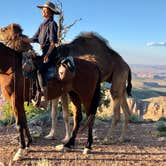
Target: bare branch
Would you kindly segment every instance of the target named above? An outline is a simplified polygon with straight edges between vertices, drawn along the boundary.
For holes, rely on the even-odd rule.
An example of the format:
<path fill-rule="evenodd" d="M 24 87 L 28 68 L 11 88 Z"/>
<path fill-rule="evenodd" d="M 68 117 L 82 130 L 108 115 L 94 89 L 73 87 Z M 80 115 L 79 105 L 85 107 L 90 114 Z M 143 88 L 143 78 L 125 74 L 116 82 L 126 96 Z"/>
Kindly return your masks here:
<path fill-rule="evenodd" d="M 61 45 L 64 41 L 65 43 L 65 38 L 68 32 L 71 28 L 72 27 L 77 23 L 77 22 L 82 20 L 81 18 L 79 19 L 74 20 L 73 23 L 67 26 L 66 26 L 62 23 L 64 23 L 64 18 L 63 5 L 61 1 L 59 0 L 57 0 L 55 3 L 57 8 L 60 13 L 60 14 L 58 18 L 58 40 L 59 40 L 58 44 Z"/>

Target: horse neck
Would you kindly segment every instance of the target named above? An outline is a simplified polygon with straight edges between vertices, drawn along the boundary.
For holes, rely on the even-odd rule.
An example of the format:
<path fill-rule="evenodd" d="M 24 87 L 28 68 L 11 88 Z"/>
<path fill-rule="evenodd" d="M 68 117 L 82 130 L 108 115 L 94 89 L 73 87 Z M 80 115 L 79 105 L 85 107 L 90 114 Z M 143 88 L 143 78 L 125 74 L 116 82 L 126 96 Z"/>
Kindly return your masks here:
<path fill-rule="evenodd" d="M 3 50 L 0 46 L 0 60 L 1 58 L 0 65 L 0 73 L 3 74 L 9 74 L 14 72 L 20 70 L 21 64 L 21 56 L 18 54 L 17 56 L 16 52 L 6 47 L 5 46 Z"/>

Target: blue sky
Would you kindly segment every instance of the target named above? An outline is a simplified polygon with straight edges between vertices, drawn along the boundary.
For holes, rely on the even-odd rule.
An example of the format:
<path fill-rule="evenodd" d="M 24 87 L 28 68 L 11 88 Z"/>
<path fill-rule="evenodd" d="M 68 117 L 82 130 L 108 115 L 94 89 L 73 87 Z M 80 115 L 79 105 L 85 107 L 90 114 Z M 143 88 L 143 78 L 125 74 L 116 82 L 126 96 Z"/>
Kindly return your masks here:
<path fill-rule="evenodd" d="M 70 30 L 67 35 L 66 40 L 70 41 L 74 39 L 80 32 L 89 31 L 93 31 L 98 33 L 102 36 L 109 41 L 110 46 L 114 49 L 130 64 L 153 64 L 166 65 L 166 0 L 98 0 L 60 0 L 63 4 L 64 16 L 65 19 L 64 24 L 67 25 L 71 24 L 76 19 L 82 18 L 82 20 L 76 23 Z M 32 38 L 42 20 L 41 11 L 35 6 L 44 4 L 46 0 L 28 0 L 24 1 L 20 0 L 6 0 L 1 2 L 0 9 L 0 27 L 5 26 L 13 22 L 17 23 L 21 25 L 23 29 L 25 34 Z M 54 0 L 51 2 L 55 2 Z"/>

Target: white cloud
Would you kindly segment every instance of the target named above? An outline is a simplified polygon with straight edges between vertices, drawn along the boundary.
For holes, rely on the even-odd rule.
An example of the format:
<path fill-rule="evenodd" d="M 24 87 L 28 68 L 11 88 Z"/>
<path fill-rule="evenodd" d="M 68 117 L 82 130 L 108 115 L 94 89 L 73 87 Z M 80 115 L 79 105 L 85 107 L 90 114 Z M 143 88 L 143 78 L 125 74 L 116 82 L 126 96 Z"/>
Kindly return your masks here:
<path fill-rule="evenodd" d="M 149 42 L 145 45 L 150 46 L 166 46 L 166 42 Z"/>

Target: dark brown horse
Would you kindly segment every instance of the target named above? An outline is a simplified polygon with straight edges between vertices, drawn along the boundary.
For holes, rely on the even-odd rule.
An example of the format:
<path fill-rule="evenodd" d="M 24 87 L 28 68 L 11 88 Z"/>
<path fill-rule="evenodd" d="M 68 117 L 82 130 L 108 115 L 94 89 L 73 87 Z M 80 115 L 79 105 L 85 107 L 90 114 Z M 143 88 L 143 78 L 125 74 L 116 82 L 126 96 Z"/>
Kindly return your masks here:
<path fill-rule="evenodd" d="M 123 142 L 127 129 L 128 121 L 131 114 L 128 105 L 126 98 L 127 96 L 131 96 L 131 91 L 132 87 L 131 80 L 131 71 L 129 66 L 119 54 L 114 50 L 108 46 L 107 41 L 97 34 L 95 33 L 82 33 L 81 35 L 76 38 L 71 42 L 63 45 L 59 47 L 58 51 L 61 56 L 66 56 L 66 55 L 80 58 L 91 62 L 96 63 L 100 70 L 101 74 L 101 79 L 102 83 L 104 81 L 110 83 L 111 85 L 110 93 L 111 93 L 113 108 L 112 113 L 113 111 L 113 118 L 111 126 L 109 131 L 105 138 L 106 143 L 107 141 L 109 142 L 113 134 L 113 131 L 117 123 L 119 122 L 120 118 L 120 107 L 121 107 L 124 113 L 125 117 L 124 124 L 123 123 L 122 133 L 119 140 Z"/>
<path fill-rule="evenodd" d="M 52 78 L 54 79 L 48 81 L 48 99 L 53 99 L 59 97 L 64 94 L 69 93 L 69 95 L 75 107 L 75 109 L 73 112 L 74 123 L 73 130 L 71 136 L 69 140 L 64 146 L 64 147 L 71 148 L 75 143 L 75 139 L 80 126 L 80 123 L 82 119 L 82 110 L 81 105 L 82 103 L 84 107 L 84 111 L 86 114 L 87 118 L 88 134 L 88 138 L 87 143 L 85 149 L 86 149 L 90 150 L 93 141 L 92 132 L 93 125 L 97 108 L 99 104 L 100 96 L 100 72 L 97 66 L 93 63 L 78 58 L 74 58 L 75 66 L 76 67 L 74 73 L 70 71 L 69 70 L 67 66 L 65 65 L 65 61 L 63 60 L 58 67 L 58 77 L 61 79 L 58 82 L 56 78 Z"/>

